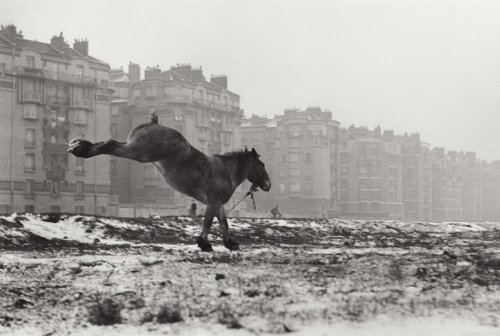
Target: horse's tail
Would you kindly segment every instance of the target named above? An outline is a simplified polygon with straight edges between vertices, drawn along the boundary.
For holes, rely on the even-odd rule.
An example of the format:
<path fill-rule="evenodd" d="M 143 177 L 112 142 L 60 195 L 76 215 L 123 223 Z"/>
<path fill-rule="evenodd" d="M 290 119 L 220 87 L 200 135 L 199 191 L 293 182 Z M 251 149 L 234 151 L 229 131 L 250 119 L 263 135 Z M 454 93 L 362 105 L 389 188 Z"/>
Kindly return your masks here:
<path fill-rule="evenodd" d="M 158 124 L 158 117 L 156 113 L 154 112 L 152 113 L 151 114 L 151 120 L 142 124 L 139 125 L 132 130 L 128 136 L 128 139 L 132 138 L 139 129 L 149 126 L 153 125 Z"/>

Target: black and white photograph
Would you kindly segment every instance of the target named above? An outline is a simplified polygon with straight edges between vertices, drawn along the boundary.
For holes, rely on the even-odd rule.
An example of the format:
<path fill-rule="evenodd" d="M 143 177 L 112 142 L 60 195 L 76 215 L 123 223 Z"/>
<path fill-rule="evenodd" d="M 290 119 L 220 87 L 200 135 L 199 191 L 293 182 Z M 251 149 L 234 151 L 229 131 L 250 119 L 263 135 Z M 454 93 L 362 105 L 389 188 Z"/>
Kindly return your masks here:
<path fill-rule="evenodd" d="M 0 0 L 0 336 L 114 335 L 247 336 L 489 336 L 500 335 L 500 1 L 487 0 Z"/>

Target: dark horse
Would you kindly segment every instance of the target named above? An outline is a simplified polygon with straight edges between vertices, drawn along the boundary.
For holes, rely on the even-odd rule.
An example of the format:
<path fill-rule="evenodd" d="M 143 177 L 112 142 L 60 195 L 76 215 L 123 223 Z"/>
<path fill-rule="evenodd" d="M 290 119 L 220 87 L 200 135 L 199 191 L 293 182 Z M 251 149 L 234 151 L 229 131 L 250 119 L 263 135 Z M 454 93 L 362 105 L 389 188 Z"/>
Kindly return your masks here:
<path fill-rule="evenodd" d="M 224 246 L 230 250 L 239 250 L 239 244 L 231 237 L 223 204 L 227 203 L 237 187 L 247 178 L 251 183 L 253 188 L 259 187 L 265 191 L 270 191 L 271 182 L 264 165 L 255 149 L 233 152 L 222 155 L 208 156 L 195 148 L 176 130 L 159 125 L 157 116 L 153 115 L 150 122 L 140 125 L 131 131 L 125 144 L 111 139 L 104 142 L 92 143 L 82 139 L 74 139 L 69 144 L 68 152 L 78 157 L 87 158 L 102 154 L 106 154 L 129 159 L 145 163 L 152 162 L 172 187 L 177 190 L 205 204 L 206 208 L 202 232 L 196 241 L 202 251 L 212 251 L 212 247 L 208 240 L 208 234 L 215 216 L 222 227 Z"/>

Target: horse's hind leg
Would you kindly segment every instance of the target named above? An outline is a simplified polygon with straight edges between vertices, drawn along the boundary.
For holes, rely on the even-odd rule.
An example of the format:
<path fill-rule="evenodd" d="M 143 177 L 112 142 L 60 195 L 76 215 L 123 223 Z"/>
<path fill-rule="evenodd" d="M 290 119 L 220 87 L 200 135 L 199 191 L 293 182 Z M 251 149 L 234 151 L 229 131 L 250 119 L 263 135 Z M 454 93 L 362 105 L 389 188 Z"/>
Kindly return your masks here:
<path fill-rule="evenodd" d="M 229 227 L 226 216 L 225 212 L 224 207 L 221 207 L 217 216 L 219 222 L 221 226 L 223 234 L 223 238 L 224 246 L 230 250 L 239 250 L 239 245 L 231 236 L 229 231 Z"/>
<path fill-rule="evenodd" d="M 86 140 L 80 139 L 74 139 L 69 144 L 68 152 L 78 157 L 87 158 L 93 157 L 98 155 L 105 154 L 129 159 L 141 162 L 150 162 L 155 161 L 144 151 L 134 150 L 130 144 L 121 142 L 111 139 L 104 142 L 92 143 Z"/>
<path fill-rule="evenodd" d="M 131 140 L 137 132 L 145 127 L 158 124 L 158 117 L 154 112 L 151 116 L 151 121 L 142 124 L 134 128 L 130 133 L 126 144 L 112 139 L 104 142 L 99 142 L 94 144 L 86 140 L 80 139 L 74 139 L 69 143 L 69 147 L 67 151 L 78 157 L 89 158 L 97 155 L 106 154 L 129 159 L 141 162 L 152 162 L 156 160 L 146 153 L 147 152 L 136 145 L 133 145 Z"/>

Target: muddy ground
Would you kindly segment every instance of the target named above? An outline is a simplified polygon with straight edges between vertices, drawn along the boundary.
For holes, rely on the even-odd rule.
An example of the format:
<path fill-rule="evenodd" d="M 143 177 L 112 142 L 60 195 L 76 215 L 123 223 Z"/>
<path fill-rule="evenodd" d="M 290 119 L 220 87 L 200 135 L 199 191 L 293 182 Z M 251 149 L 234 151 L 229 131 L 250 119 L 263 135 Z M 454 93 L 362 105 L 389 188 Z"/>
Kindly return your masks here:
<path fill-rule="evenodd" d="M 392 221 L 239 219 L 230 221 L 234 237 L 241 245 L 241 251 L 231 253 L 223 247 L 216 224 L 211 237 L 216 252 L 210 253 L 199 252 L 194 243 L 201 219 L 175 218 L 124 220 L 75 216 L 52 217 L 40 215 L 13 216 L 0 218 L 0 334 L 37 335 L 80 334 L 84 335 L 125 334 L 245 335 L 256 334 L 328 334 L 337 324 L 350 325 L 349 334 L 363 334 L 355 326 L 380 321 L 398 321 L 435 318 L 445 321 L 469 321 L 485 332 L 474 335 L 500 334 L 500 227 L 494 223 L 405 223 Z M 446 335 L 452 330 L 444 328 L 439 335 Z M 378 329 L 374 328 L 368 334 L 376 335 Z"/>

